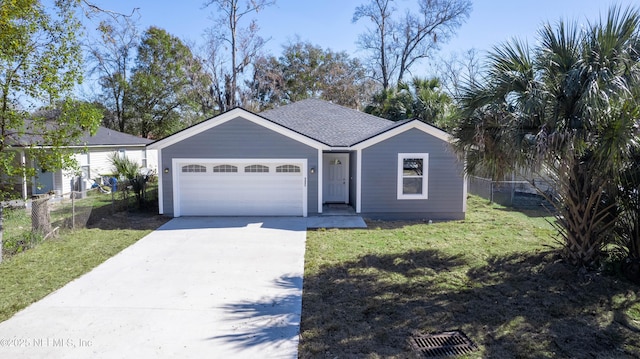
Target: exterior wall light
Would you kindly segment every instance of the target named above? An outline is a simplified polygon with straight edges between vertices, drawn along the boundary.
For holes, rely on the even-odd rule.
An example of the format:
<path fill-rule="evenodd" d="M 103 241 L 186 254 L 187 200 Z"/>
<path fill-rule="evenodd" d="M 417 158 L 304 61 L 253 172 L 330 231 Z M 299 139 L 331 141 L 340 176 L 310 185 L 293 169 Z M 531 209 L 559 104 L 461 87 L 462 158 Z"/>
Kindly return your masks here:
<path fill-rule="evenodd" d="M 310 168 L 310 173 L 313 174 L 314 174 L 316 170 L 315 171 L 315 167 L 311 167 L 313 168 Z"/>
<path fill-rule="evenodd" d="M 163 172 L 166 174 L 170 173 L 169 172 L 169 168 L 168 167 L 163 169 L 165 170 Z"/>

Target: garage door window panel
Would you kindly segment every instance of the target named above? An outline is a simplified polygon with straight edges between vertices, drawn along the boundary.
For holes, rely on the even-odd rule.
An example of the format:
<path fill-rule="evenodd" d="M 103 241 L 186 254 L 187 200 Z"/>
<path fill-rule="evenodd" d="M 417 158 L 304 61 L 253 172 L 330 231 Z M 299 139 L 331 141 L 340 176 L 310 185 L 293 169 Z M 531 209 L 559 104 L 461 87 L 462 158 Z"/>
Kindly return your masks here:
<path fill-rule="evenodd" d="M 221 165 L 217 165 L 213 167 L 213 172 L 216 173 L 237 173 L 238 171 L 238 167 L 236 166 L 225 164 Z"/>
<path fill-rule="evenodd" d="M 251 165 L 244 167 L 245 173 L 268 173 L 269 171 L 269 167 L 267 166 L 261 165 L 255 164 L 257 165 Z"/>
<path fill-rule="evenodd" d="M 201 165 L 193 164 L 188 164 L 190 165 L 186 165 L 182 166 L 181 171 L 184 173 L 205 173 L 206 171 L 206 167 Z"/>
<path fill-rule="evenodd" d="M 300 167 L 295 165 L 281 165 L 276 167 L 276 173 L 300 173 L 301 171 Z"/>

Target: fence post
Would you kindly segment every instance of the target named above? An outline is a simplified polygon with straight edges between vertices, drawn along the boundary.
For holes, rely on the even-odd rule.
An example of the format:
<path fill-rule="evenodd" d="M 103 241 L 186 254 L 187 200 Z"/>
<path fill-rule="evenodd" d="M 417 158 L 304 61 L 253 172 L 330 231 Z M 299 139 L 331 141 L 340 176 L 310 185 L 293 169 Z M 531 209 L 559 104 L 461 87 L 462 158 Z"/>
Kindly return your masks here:
<path fill-rule="evenodd" d="M 72 228 L 74 231 L 75 227 L 75 193 L 73 190 L 71 193 L 72 211 Z"/>
<path fill-rule="evenodd" d="M 494 183 L 493 179 L 491 179 L 490 186 L 490 202 L 493 203 L 494 197 Z"/>

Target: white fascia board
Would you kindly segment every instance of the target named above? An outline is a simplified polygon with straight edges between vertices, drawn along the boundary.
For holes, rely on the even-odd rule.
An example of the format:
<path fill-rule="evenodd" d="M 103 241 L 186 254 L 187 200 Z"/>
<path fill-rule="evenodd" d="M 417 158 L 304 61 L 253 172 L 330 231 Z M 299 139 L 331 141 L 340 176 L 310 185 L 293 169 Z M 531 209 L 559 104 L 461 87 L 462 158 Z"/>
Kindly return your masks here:
<path fill-rule="evenodd" d="M 247 120 L 278 133 L 302 143 L 314 148 L 323 149 L 329 149 L 329 146 L 293 131 L 241 108 L 235 108 L 203 122 L 176 133 L 166 138 L 147 145 L 151 149 L 162 149 L 205 131 L 237 118 L 241 118 Z"/>
<path fill-rule="evenodd" d="M 324 148 L 325 151 L 330 152 L 349 152 L 353 150 L 353 148 L 351 147 L 346 147 L 340 146 L 342 147 L 330 147 Z"/>
<path fill-rule="evenodd" d="M 351 147 L 352 150 L 358 150 L 366 148 L 386 140 L 412 129 L 417 129 L 450 144 L 452 141 L 452 136 L 446 132 L 418 120 L 414 120 L 382 133 L 362 142 L 356 144 Z"/>
<path fill-rule="evenodd" d="M 130 144 L 124 145 L 112 144 L 110 145 L 97 145 L 75 146 L 67 146 L 67 148 L 93 149 L 110 148 L 123 148 L 138 147 L 142 149 L 146 149 L 147 145 L 148 144 Z"/>

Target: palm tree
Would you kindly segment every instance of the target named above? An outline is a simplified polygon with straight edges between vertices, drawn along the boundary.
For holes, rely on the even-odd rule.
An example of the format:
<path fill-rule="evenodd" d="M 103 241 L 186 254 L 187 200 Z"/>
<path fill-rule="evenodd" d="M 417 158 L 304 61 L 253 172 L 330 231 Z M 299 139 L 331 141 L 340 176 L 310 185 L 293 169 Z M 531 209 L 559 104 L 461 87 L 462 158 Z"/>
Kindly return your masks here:
<path fill-rule="evenodd" d="M 457 149 L 464 154 L 468 173 L 491 175 L 498 178 L 517 169 L 544 172 L 553 179 L 556 191 L 555 204 L 558 216 L 556 224 L 562 239 L 566 258 L 575 265 L 593 266 L 597 263 L 614 221 L 610 209 L 615 204 L 608 200 L 617 187 L 618 169 L 629 160 L 630 144 L 638 139 L 636 130 L 638 102 L 633 90 L 640 86 L 640 35 L 640 17 L 637 9 L 612 7 L 606 17 L 582 30 L 575 24 L 560 21 L 554 25 L 547 23 L 539 32 L 539 44 L 534 49 L 516 40 L 498 46 L 490 53 L 486 77 L 482 83 L 468 86 L 460 97 L 461 113 L 454 135 Z"/>
<path fill-rule="evenodd" d="M 442 90 L 440 80 L 436 78 L 424 78 L 414 77 L 410 83 L 399 83 L 396 88 L 382 89 L 372 97 L 371 103 L 365 108 L 365 112 L 394 121 L 399 121 L 409 119 L 417 119 L 443 129 L 448 130 L 451 123 L 452 114 L 454 110 L 451 97 Z"/>

